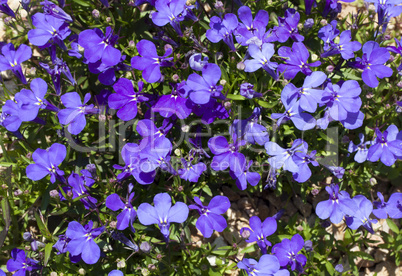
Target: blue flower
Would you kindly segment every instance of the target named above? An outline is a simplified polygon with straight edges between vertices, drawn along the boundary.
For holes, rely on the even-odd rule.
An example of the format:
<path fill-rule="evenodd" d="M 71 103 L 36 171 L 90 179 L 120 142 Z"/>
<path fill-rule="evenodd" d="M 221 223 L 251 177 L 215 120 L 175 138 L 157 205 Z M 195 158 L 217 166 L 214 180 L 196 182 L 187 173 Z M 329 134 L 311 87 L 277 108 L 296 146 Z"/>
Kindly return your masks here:
<path fill-rule="evenodd" d="M 275 233 L 277 229 L 277 223 L 275 219 L 271 217 L 266 218 L 262 223 L 260 218 L 256 216 L 252 216 L 249 221 L 250 228 L 244 226 L 240 231 L 241 236 L 244 231 L 249 231 L 251 236 L 245 241 L 249 243 L 256 242 L 263 254 L 267 254 L 267 247 L 273 245 L 266 238 L 271 235 Z"/>

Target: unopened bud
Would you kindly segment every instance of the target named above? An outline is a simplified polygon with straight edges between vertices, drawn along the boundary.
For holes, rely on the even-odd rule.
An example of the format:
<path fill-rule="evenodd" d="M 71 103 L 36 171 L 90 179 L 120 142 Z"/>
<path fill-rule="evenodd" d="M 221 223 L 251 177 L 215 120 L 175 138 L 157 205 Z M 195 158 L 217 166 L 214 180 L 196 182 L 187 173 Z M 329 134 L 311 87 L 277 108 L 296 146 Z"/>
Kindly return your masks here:
<path fill-rule="evenodd" d="M 304 246 L 305 250 L 309 252 L 312 251 L 313 247 L 313 244 L 311 240 L 306 240 L 304 244 Z"/>
<path fill-rule="evenodd" d="M 85 269 L 81 268 L 78 270 L 78 274 L 81 275 L 85 275 L 86 273 Z"/>
<path fill-rule="evenodd" d="M 106 22 L 110 23 L 112 21 L 111 18 L 112 17 L 107 17 L 106 20 Z"/>
<path fill-rule="evenodd" d="M 70 189 L 69 192 L 68 190 L 66 194 L 67 196 L 68 197 L 72 197 L 73 195 L 72 191 Z"/>
<path fill-rule="evenodd" d="M 179 192 L 182 192 L 184 190 L 183 186 L 179 186 L 178 189 Z"/>
<path fill-rule="evenodd" d="M 329 73 L 332 73 L 335 68 L 333 65 L 329 65 L 326 67 L 326 71 Z"/>
<path fill-rule="evenodd" d="M 50 197 L 54 198 L 58 198 L 59 196 L 59 192 L 55 189 L 54 189 L 50 191 L 49 192 Z"/>
<path fill-rule="evenodd" d="M 342 264 L 339 264 L 335 266 L 335 270 L 340 273 L 342 273 L 344 269 Z"/>
<path fill-rule="evenodd" d="M 303 231 L 304 230 L 303 226 L 300 225 L 296 227 L 296 230 L 299 231 Z"/>
<path fill-rule="evenodd" d="M 32 236 L 30 232 L 25 232 L 23 235 L 23 239 L 26 241 L 32 241 Z"/>
<path fill-rule="evenodd" d="M 173 49 L 172 45 L 169 44 L 165 44 L 164 47 L 164 51 L 167 51 L 169 49 Z"/>
<path fill-rule="evenodd" d="M 217 60 L 219 60 L 223 58 L 223 53 L 221 52 L 217 52 L 215 55 Z"/>
<path fill-rule="evenodd" d="M 319 194 L 319 190 L 317 189 L 313 189 L 311 192 L 313 196 L 315 196 Z"/>
<path fill-rule="evenodd" d="M 241 235 L 243 239 L 248 239 L 249 238 L 251 233 L 250 232 L 250 231 L 246 229 L 247 230 L 242 231 Z"/>
<path fill-rule="evenodd" d="M 172 80 L 176 82 L 180 79 L 179 75 L 175 74 L 172 76 Z"/>
<path fill-rule="evenodd" d="M 376 179 L 372 177 L 372 178 L 369 179 L 370 186 L 371 185 L 373 186 L 377 184 L 377 180 Z"/>
<path fill-rule="evenodd" d="M 320 22 L 321 25 L 324 26 L 328 24 L 328 23 L 326 19 L 322 19 Z"/>
<path fill-rule="evenodd" d="M 145 241 L 146 242 L 142 242 L 140 245 L 141 252 L 142 250 L 144 253 L 148 253 L 150 252 L 152 247 L 151 246 L 149 243 Z"/>
<path fill-rule="evenodd" d="M 401 81 L 397 83 L 397 86 L 400 88 L 402 88 L 402 81 Z"/>
<path fill-rule="evenodd" d="M 109 225 L 111 228 L 115 229 L 117 225 L 117 222 L 115 221 L 111 221 Z"/>
<path fill-rule="evenodd" d="M 136 46 L 134 41 L 132 40 L 130 40 L 128 45 L 130 48 L 134 48 Z"/>
<path fill-rule="evenodd" d="M 148 267 L 149 270 L 152 271 L 156 270 L 156 266 L 153 264 L 149 264 Z"/>
<path fill-rule="evenodd" d="M 188 125 L 183 125 L 181 128 L 182 132 L 186 132 L 185 133 L 189 132 L 190 128 L 190 126 Z"/>
<path fill-rule="evenodd" d="M 238 68 L 236 69 L 243 71 L 245 68 L 245 64 L 243 62 L 239 62 L 240 63 L 237 63 L 236 67 Z"/>
<path fill-rule="evenodd" d="M 117 268 L 125 268 L 126 266 L 125 260 L 123 259 L 117 262 Z"/>
<path fill-rule="evenodd" d="M 225 109 L 229 110 L 230 109 L 232 105 L 231 102 L 225 102 L 224 105 Z"/>
<path fill-rule="evenodd" d="M 220 85 L 225 86 L 227 82 L 225 82 L 227 81 L 223 79 L 221 80 L 220 81 Z"/>
<path fill-rule="evenodd" d="M 93 18 L 98 19 L 100 15 L 100 14 L 99 10 L 95 9 L 92 11 L 92 14 Z"/>
<path fill-rule="evenodd" d="M 54 271 L 50 273 L 50 276 L 58 276 L 57 272 L 54 272 Z"/>
<path fill-rule="evenodd" d="M 391 54 L 388 60 L 389 62 L 393 62 L 395 59 L 396 58 L 392 55 Z"/>
<path fill-rule="evenodd" d="M 14 195 L 16 196 L 20 196 L 23 192 L 19 189 L 18 188 L 15 192 L 14 190 Z"/>

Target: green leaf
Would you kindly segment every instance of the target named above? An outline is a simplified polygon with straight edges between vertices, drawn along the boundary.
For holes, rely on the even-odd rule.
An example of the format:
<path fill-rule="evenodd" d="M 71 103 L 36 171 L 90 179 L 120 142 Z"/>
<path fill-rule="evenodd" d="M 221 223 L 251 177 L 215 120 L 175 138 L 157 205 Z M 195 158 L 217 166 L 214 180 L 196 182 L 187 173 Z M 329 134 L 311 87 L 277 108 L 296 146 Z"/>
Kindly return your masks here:
<path fill-rule="evenodd" d="M 386 219 L 387 223 L 390 228 L 394 233 L 399 234 L 399 229 L 395 223 L 390 219 Z"/>
<path fill-rule="evenodd" d="M 50 258 L 53 246 L 53 244 L 51 243 L 47 243 L 45 247 L 44 263 L 44 266 L 47 266 L 48 262 Z"/>
<path fill-rule="evenodd" d="M 325 266 L 327 270 L 330 275 L 334 275 L 335 274 L 335 270 L 332 264 L 328 261 L 326 261 Z"/>
<path fill-rule="evenodd" d="M 241 95 L 236 95 L 230 94 L 225 97 L 232 100 L 243 100 L 247 99 L 245 97 Z"/>
<path fill-rule="evenodd" d="M 51 240 L 52 240 L 52 236 L 50 232 L 45 225 L 42 219 L 43 219 L 42 215 L 39 214 L 39 212 L 34 212 L 35 216 L 38 227 L 41 233 L 46 239 Z"/>
<path fill-rule="evenodd" d="M 86 7 L 90 7 L 91 5 L 87 2 L 89 1 L 77 0 L 72 0 L 79 5 Z"/>
<path fill-rule="evenodd" d="M 212 197 L 212 192 L 209 186 L 205 185 L 202 189 L 206 194 Z"/>

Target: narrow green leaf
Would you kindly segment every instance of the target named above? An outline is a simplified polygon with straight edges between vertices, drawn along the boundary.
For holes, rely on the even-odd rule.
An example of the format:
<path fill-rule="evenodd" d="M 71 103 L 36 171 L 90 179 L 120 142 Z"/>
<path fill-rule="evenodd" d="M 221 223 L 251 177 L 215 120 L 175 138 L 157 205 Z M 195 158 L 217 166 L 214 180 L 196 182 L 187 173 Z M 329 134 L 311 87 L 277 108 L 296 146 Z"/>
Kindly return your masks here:
<path fill-rule="evenodd" d="M 399 234 L 399 229 L 395 223 L 390 219 L 386 219 L 387 223 L 390 228 L 394 233 Z"/>
<path fill-rule="evenodd" d="M 44 266 L 47 266 L 49 260 L 51 255 L 52 249 L 53 244 L 51 243 L 47 243 L 45 247 L 44 263 Z"/>

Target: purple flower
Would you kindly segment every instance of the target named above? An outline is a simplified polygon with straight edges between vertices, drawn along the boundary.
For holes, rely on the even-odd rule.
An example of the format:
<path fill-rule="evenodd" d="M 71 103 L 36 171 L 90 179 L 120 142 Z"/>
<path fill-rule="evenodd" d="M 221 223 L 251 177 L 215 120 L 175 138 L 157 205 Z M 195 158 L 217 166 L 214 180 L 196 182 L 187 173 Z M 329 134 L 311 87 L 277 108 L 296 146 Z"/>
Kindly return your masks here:
<path fill-rule="evenodd" d="M 202 234 L 206 238 L 210 238 L 214 230 L 221 232 L 227 227 L 227 223 L 225 219 L 221 214 L 224 214 L 230 207 L 230 203 L 228 198 L 224 196 L 216 196 L 212 198 L 208 206 L 204 206 L 201 201 L 199 197 L 195 196 L 194 200 L 196 204 L 189 205 L 189 208 L 197 210 L 200 216 L 196 223 L 196 227 Z"/>
<path fill-rule="evenodd" d="M 135 118 L 137 114 L 137 104 L 148 100 L 147 97 L 140 93 L 143 88 L 143 82 L 139 81 L 138 84 L 138 92 L 134 90 L 133 83 L 129 80 L 125 78 L 121 78 L 113 85 L 113 89 L 118 93 L 111 94 L 108 98 L 108 104 L 111 109 L 118 109 L 117 116 L 124 121 L 128 121 Z"/>
<path fill-rule="evenodd" d="M 316 67 L 322 64 L 319 60 L 312 63 L 306 63 L 309 57 L 309 53 L 305 45 L 301 42 L 294 42 L 291 48 L 284 46 L 278 49 L 278 55 L 284 59 L 284 63 L 279 65 L 278 69 L 280 72 L 284 72 L 284 77 L 287 79 L 293 79 L 299 71 L 306 75 L 310 75 L 313 71 L 309 67 Z"/>
<path fill-rule="evenodd" d="M 166 193 L 160 193 L 155 196 L 153 201 L 154 203 L 154 207 L 147 203 L 142 203 L 138 208 L 137 214 L 139 220 L 141 224 L 145 225 L 158 224 L 159 228 L 165 239 L 168 243 L 170 230 L 169 232 L 170 223 L 174 222 L 178 223 L 182 223 L 186 220 L 188 216 L 189 210 L 186 204 L 182 202 L 178 202 L 172 207 L 171 197 Z"/>
<path fill-rule="evenodd" d="M 275 219 L 271 217 L 266 218 L 263 223 L 262 223 L 260 218 L 256 216 L 252 216 L 249 221 L 250 228 L 245 227 L 240 230 L 241 236 L 244 231 L 249 231 L 251 236 L 245 241 L 249 243 L 253 242 L 257 242 L 257 244 L 261 250 L 263 254 L 267 254 L 267 248 L 272 245 L 267 239 L 267 237 L 275 233 L 277 229 L 277 223 Z"/>
<path fill-rule="evenodd" d="M 183 165 L 183 168 L 178 170 L 178 174 L 180 175 L 180 178 L 186 180 L 190 182 L 198 182 L 198 180 L 201 175 L 207 168 L 207 167 L 204 163 L 200 162 L 192 165 L 191 161 L 188 161 L 181 157 L 181 161 Z"/>
<path fill-rule="evenodd" d="M 395 163 L 396 159 L 402 157 L 402 141 L 400 137 L 401 135 L 397 127 L 393 124 L 388 127 L 386 131 L 385 130 L 383 134 L 377 127 L 375 131 L 377 136 L 376 139 L 371 146 L 368 151 L 367 159 L 372 162 L 376 162 L 380 159 L 382 163 L 387 166 L 391 166 Z"/>
<path fill-rule="evenodd" d="M 44 14 L 52 16 L 56 18 L 71 22 L 73 22 L 73 21 L 70 15 L 69 15 L 65 12 L 60 7 L 53 3 L 47 0 L 44 1 L 39 3 L 42 5 L 42 6 Z"/>
<path fill-rule="evenodd" d="M 101 60 L 103 64 L 109 66 L 113 66 L 119 63 L 121 58 L 121 52 L 114 47 L 118 40 L 118 36 L 113 34 L 112 27 L 107 27 L 105 34 L 98 28 L 85 30 L 79 34 L 78 43 L 85 49 L 84 56 L 90 64 Z"/>
<path fill-rule="evenodd" d="M 130 176 L 131 174 L 135 178 L 138 183 L 143 185 L 150 184 L 154 181 L 154 172 L 150 172 L 146 173 L 141 171 L 141 159 L 140 155 L 141 149 L 137 144 L 131 143 L 126 143 L 121 151 L 121 155 L 124 162 L 125 162 L 125 166 L 123 167 L 119 165 L 113 165 L 114 168 L 122 171 L 117 177 L 118 180 L 121 180 Z"/>
<path fill-rule="evenodd" d="M 332 184 L 325 188 L 328 193 L 330 197 L 329 200 L 323 201 L 318 203 L 316 207 L 316 212 L 317 216 L 321 219 L 325 219 L 330 218 L 332 223 L 336 224 L 341 222 L 345 215 L 349 215 L 353 214 L 355 210 L 355 206 L 354 202 L 350 199 L 350 195 L 345 191 L 339 191 L 339 186 Z"/>
<path fill-rule="evenodd" d="M 65 146 L 58 143 L 54 143 L 51 147 L 46 150 L 42 149 L 36 149 L 32 156 L 35 164 L 31 164 L 27 166 L 26 171 L 27 177 L 32 180 L 36 181 L 41 179 L 50 174 L 51 177 L 50 180 L 53 184 L 55 182 L 56 178 L 64 175 L 64 172 L 57 167 L 62 163 L 62 161 L 65 159 L 67 151 Z"/>
<path fill-rule="evenodd" d="M 357 41 L 351 41 L 351 32 L 350 30 L 346 30 L 341 33 L 339 43 L 335 43 L 331 42 L 331 46 L 329 50 L 322 54 L 321 56 L 324 57 L 332 56 L 337 54 L 341 54 L 342 58 L 346 60 L 354 57 L 354 52 L 358 51 L 361 47 L 361 43 Z"/>
<path fill-rule="evenodd" d="M 85 176 L 80 176 L 79 174 L 73 173 L 69 176 L 68 181 L 68 183 L 70 187 L 65 187 L 67 188 L 63 189 L 65 192 L 69 190 L 73 193 L 73 195 L 72 199 L 86 195 L 86 197 L 81 198 L 80 201 L 84 206 L 87 209 L 96 207 L 97 200 L 91 196 L 90 195 L 86 187 L 87 186 L 91 186 L 90 184 L 85 182 Z M 92 184 L 95 182 L 91 179 L 93 181 Z"/>
<path fill-rule="evenodd" d="M 0 11 L 12 17 L 15 17 L 15 14 L 13 10 L 11 10 L 11 9 L 7 3 L 9 1 L 5 0 L 0 0 Z"/>
<path fill-rule="evenodd" d="M 109 272 L 108 276 L 124 276 L 124 273 L 122 271 L 118 270 L 113 270 Z"/>
<path fill-rule="evenodd" d="M 168 56 L 172 54 L 173 51 L 172 48 L 168 48 L 163 56 L 158 56 L 156 48 L 154 43 L 150 41 L 143 39 L 137 43 L 136 47 L 139 53 L 142 57 L 138 56 L 134 56 L 131 60 L 131 66 L 136 69 L 142 71 L 142 75 L 145 80 L 150 83 L 156 82 L 160 80 L 162 76 L 160 70 L 161 67 L 167 67 L 172 66 L 171 60 L 174 58 L 168 58 Z"/>
<path fill-rule="evenodd" d="M 7 270 L 10 272 L 17 272 L 13 274 L 17 276 L 22 276 L 26 275 L 26 272 L 30 272 L 31 271 L 40 269 L 41 267 L 42 266 L 38 265 L 39 262 L 30 258 L 27 257 L 25 251 L 21 249 L 14 248 L 11 252 L 11 259 L 8 260 L 7 265 Z"/>
<path fill-rule="evenodd" d="M 282 43 L 286 42 L 290 38 L 296 42 L 300 42 L 304 40 L 304 37 L 298 33 L 298 26 L 300 19 L 300 14 L 295 10 L 290 8 L 285 11 L 285 17 L 278 17 L 278 26 L 275 26 L 273 30 L 271 35 L 267 38 L 267 42 L 273 42 L 278 41 Z"/>
<path fill-rule="evenodd" d="M 311 177 L 312 173 L 308 165 L 311 164 L 316 167 L 320 164 L 316 161 L 316 152 L 315 150 L 310 153 L 311 154 L 300 152 L 296 152 L 293 159 L 296 164 L 299 168 L 298 172 L 294 173 L 293 176 L 294 180 L 295 180 L 300 183 L 302 183 L 306 181 Z"/>
<path fill-rule="evenodd" d="M 186 0 L 174 0 L 170 1 L 164 0 L 160 0 L 155 2 L 155 8 L 158 11 L 152 14 L 152 20 L 155 25 L 160 26 L 164 26 L 170 22 L 171 25 L 179 36 L 182 36 L 182 32 L 180 26 L 180 21 L 184 20 L 183 12 L 185 11 Z"/>
<path fill-rule="evenodd" d="M 210 20 L 210 25 L 209 23 L 210 29 L 206 31 L 206 36 L 212 43 L 218 43 L 221 39 L 227 44 L 232 51 L 236 51 L 233 40 L 233 34 L 235 30 L 238 26 L 238 20 L 235 14 L 228 13 L 224 15 L 224 20 L 214 15 Z"/>
<path fill-rule="evenodd" d="M 123 230 L 130 226 L 131 231 L 135 232 L 135 231 L 132 225 L 137 215 L 137 214 L 131 203 L 135 194 L 136 193 L 132 192 L 133 186 L 130 182 L 129 186 L 129 190 L 124 203 L 117 194 L 112 194 L 107 197 L 106 202 L 106 206 L 110 209 L 114 211 L 118 211 L 118 210 L 122 209 L 122 211 L 117 217 L 117 224 L 116 229 Z"/>
<path fill-rule="evenodd" d="M 373 144 L 373 142 L 371 141 L 364 141 L 364 134 L 362 133 L 359 134 L 360 143 L 357 145 L 356 145 L 351 141 L 350 141 L 348 149 L 349 152 L 352 153 L 357 151 L 357 152 L 354 157 L 354 160 L 359 163 L 362 163 L 367 160 L 368 152 L 368 148 L 366 147 Z"/>
<path fill-rule="evenodd" d="M 264 43 L 261 48 L 256 45 L 252 44 L 248 46 L 248 52 L 253 59 L 244 61 L 245 66 L 245 72 L 253 72 L 261 68 L 263 68 L 270 75 L 276 80 L 279 78 L 275 70 L 278 66 L 278 63 L 269 61 L 275 52 L 273 44 L 269 43 Z"/>
<path fill-rule="evenodd" d="M 240 147 L 245 145 L 246 142 L 242 140 L 239 141 L 235 140 L 233 144 L 229 144 L 226 138 L 222 136 L 211 137 L 208 142 L 208 146 L 211 151 L 215 156 L 214 156 L 211 164 L 211 168 L 216 171 L 221 171 L 226 169 L 230 166 L 231 172 L 238 173 L 243 172 L 241 165 L 244 163 L 245 157 L 243 154 L 238 152 Z"/>
<path fill-rule="evenodd" d="M 195 104 L 206 104 L 210 101 L 211 97 L 219 97 L 222 95 L 221 92 L 223 88 L 221 85 L 216 85 L 221 77 L 221 70 L 219 66 L 211 63 L 205 66 L 202 70 L 202 76 L 195 73 L 192 73 L 188 78 L 187 82 L 187 86 L 191 89 L 189 97 Z"/>
<path fill-rule="evenodd" d="M 54 43 L 61 47 L 63 50 L 67 50 L 63 40 L 69 36 L 71 32 L 67 23 L 62 19 L 57 18 L 53 16 L 40 13 L 37 13 L 32 16 L 32 24 L 37 28 L 28 31 L 28 38 L 31 43 L 36 46 L 41 46 L 48 47 L 50 43 Z"/>
<path fill-rule="evenodd" d="M 170 164 L 170 157 L 171 159 L 170 153 L 172 149 L 172 144 L 169 139 L 161 136 L 152 141 L 153 140 L 148 140 L 146 143 L 142 144 L 144 148 L 140 153 L 141 159 L 141 165 L 140 167 L 143 172 L 147 173 L 155 171 L 158 168 L 169 171 L 174 174 L 176 174 Z"/>
<path fill-rule="evenodd" d="M 0 125 L 1 125 L 11 132 L 17 132 L 19 128 L 21 125 L 22 121 L 19 115 L 20 115 L 20 109 L 17 103 L 11 100 L 7 100 L 3 106 L 2 108 L 2 112 L 0 116 Z"/>
<path fill-rule="evenodd" d="M 277 170 L 283 167 L 283 169 L 291 172 L 296 173 L 299 171 L 299 166 L 294 162 L 294 157 L 297 152 L 306 153 L 308 148 L 307 143 L 301 139 L 296 139 L 293 143 L 291 148 L 287 149 L 284 149 L 274 142 L 266 142 L 265 147 L 267 154 L 273 156 L 268 159 L 268 163 L 275 169 Z"/>
<path fill-rule="evenodd" d="M 254 161 L 250 160 L 247 165 L 247 163 L 246 159 L 240 158 L 239 161 L 240 162 L 238 171 L 235 172 L 231 171 L 230 172 L 231 177 L 236 180 L 236 184 L 239 189 L 244 191 L 247 187 L 247 183 L 248 183 L 253 186 L 256 186 L 259 182 L 261 178 L 261 176 L 258 172 L 254 172 L 250 171 L 249 170 L 253 162 Z"/>
<path fill-rule="evenodd" d="M 328 24 L 320 29 L 318 33 L 318 37 L 322 40 L 324 41 L 324 51 L 328 51 L 331 49 L 331 45 L 333 44 L 334 39 L 338 36 L 340 32 L 337 28 L 337 22 L 335 19 Z"/>
<path fill-rule="evenodd" d="M 321 103 L 322 95 L 324 91 L 320 89 L 315 89 L 318 88 L 326 81 L 327 77 L 323 72 L 319 71 L 315 71 L 310 75 L 305 78 L 302 88 L 298 88 L 291 83 L 287 84 L 283 89 L 282 94 L 286 100 L 288 102 L 295 98 L 299 99 L 299 105 L 301 109 L 308 112 L 313 113 L 317 110 L 317 104 Z"/>
<path fill-rule="evenodd" d="M 44 80 L 40 78 L 36 78 L 31 82 L 30 86 L 31 90 L 23 89 L 19 92 L 15 94 L 15 100 L 17 101 L 19 108 L 19 116 L 22 121 L 29 121 L 34 120 L 37 116 L 40 109 L 48 109 L 54 111 L 58 111 L 58 109 L 54 106 L 44 99 L 47 91 L 47 84 Z"/>
<path fill-rule="evenodd" d="M 383 32 L 385 32 L 386 26 L 389 21 L 392 17 L 395 17 L 401 14 L 402 10 L 402 6 L 398 5 L 402 2 L 398 0 L 366 0 L 366 2 L 373 3 L 377 11 L 378 17 L 378 24 L 379 26 L 383 25 Z"/>
<path fill-rule="evenodd" d="M 229 117 L 229 114 L 224 105 L 222 102 L 218 102 L 215 98 L 211 98 L 209 102 L 205 104 L 200 105 L 196 105 L 193 107 L 193 111 L 196 116 L 201 117 L 201 120 L 203 124 L 210 124 L 216 119 L 221 119 L 221 120 L 225 119 Z"/>
<path fill-rule="evenodd" d="M 204 60 L 202 60 L 203 57 L 201 53 L 194 53 L 189 59 L 189 64 L 192 69 L 198 71 L 202 71 L 202 70 L 208 63 L 209 58 L 208 57 L 204 57 Z"/>
<path fill-rule="evenodd" d="M 57 57 L 53 59 L 53 68 L 52 68 L 47 64 L 43 63 L 39 63 L 41 67 L 45 69 L 51 76 L 57 95 L 61 95 L 61 74 L 63 73 L 68 79 L 71 83 L 73 86 L 76 83 L 73 77 L 67 64 L 63 59 Z"/>
<path fill-rule="evenodd" d="M 259 10 L 254 19 L 253 20 L 251 9 L 247 6 L 243 6 L 238 9 L 238 15 L 242 23 L 239 23 L 235 31 L 236 39 L 241 45 L 246 46 L 253 43 L 252 40 L 256 39 L 262 43 L 263 37 L 265 33 L 269 20 L 269 15 L 267 11 L 263 10 Z"/>
<path fill-rule="evenodd" d="M 87 264 L 95 264 L 99 260 L 100 256 L 100 250 L 99 246 L 95 243 L 94 239 L 100 235 L 104 231 L 105 227 L 93 228 L 93 221 L 89 221 L 89 223 L 83 227 L 81 224 L 75 221 L 71 221 L 68 225 L 66 236 L 71 239 L 67 246 L 67 251 L 69 251 L 72 256 L 76 256 L 81 255 L 82 260 Z"/>
<path fill-rule="evenodd" d="M 260 97 L 262 96 L 262 94 L 257 92 L 253 90 L 254 86 L 254 85 L 251 84 L 246 82 L 247 83 L 242 83 L 240 86 L 240 95 L 241 95 L 249 99 Z"/>
<path fill-rule="evenodd" d="M 354 230 L 355 230 L 361 226 L 365 227 L 370 233 L 374 234 L 374 231 L 372 227 L 372 223 L 377 223 L 378 221 L 374 219 L 372 220 L 369 218 L 373 210 L 373 206 L 372 202 L 362 195 L 358 195 L 353 198 L 354 206 L 354 211 L 353 215 L 347 215 L 346 218 L 346 223 L 348 227 Z"/>
<path fill-rule="evenodd" d="M 278 259 L 281 267 L 285 267 L 290 264 L 292 271 L 296 269 L 301 273 L 307 261 L 307 257 L 302 254 L 296 254 L 304 247 L 304 240 L 299 234 L 295 234 L 291 240 L 284 238 L 282 242 L 273 246 L 272 251 Z"/>
<path fill-rule="evenodd" d="M 163 95 L 158 99 L 157 103 L 153 106 L 152 111 L 159 112 L 161 116 L 165 118 L 169 118 L 175 114 L 179 119 L 185 119 L 191 114 L 192 110 L 193 104 L 190 100 L 186 98 L 188 93 L 189 88 L 187 86 L 185 81 L 182 81 L 181 83 L 173 85 L 172 93 L 169 95 Z"/>
<path fill-rule="evenodd" d="M 285 270 L 280 270 L 280 265 L 277 257 L 272 255 L 266 254 L 262 256 L 258 262 L 253 259 L 243 258 L 243 260 L 237 263 L 237 267 L 241 269 L 245 270 L 248 276 L 290 276 L 289 271 Z"/>
<path fill-rule="evenodd" d="M 20 79 L 22 83 L 27 84 L 25 77 L 22 71 L 21 63 L 31 58 L 32 55 L 32 51 L 30 47 L 24 44 L 20 45 L 16 51 L 12 43 L 8 43 L 8 44 L 1 46 L 0 65 L 0 71 L 10 70 Z"/>
<path fill-rule="evenodd" d="M 363 53 L 362 58 L 357 57 L 355 62 L 351 62 L 350 66 L 358 68 L 363 70 L 362 77 L 364 83 L 373 88 L 377 87 L 379 83 L 377 77 L 381 79 L 383 78 L 392 76 L 393 71 L 394 70 L 383 64 L 387 62 L 390 57 L 390 53 L 388 52 L 387 48 L 380 47 L 378 43 L 374 41 L 369 41 L 364 44 L 362 49 Z"/>
<path fill-rule="evenodd" d="M 390 197 L 388 201 L 389 202 L 385 202 L 383 195 L 379 192 L 377 192 L 378 197 L 381 201 L 374 201 L 373 203 L 376 208 L 377 209 L 373 210 L 373 214 L 378 218 L 382 219 L 386 219 L 389 217 L 388 216 L 393 219 L 398 219 L 402 218 L 402 193 L 393 193 Z"/>
<path fill-rule="evenodd" d="M 81 98 L 77 92 L 71 92 L 65 94 L 61 96 L 61 100 L 63 104 L 66 108 L 59 111 L 57 115 L 58 115 L 59 121 L 62 125 L 68 125 L 68 131 L 72 134 L 76 135 L 80 133 L 84 129 L 86 125 L 86 121 L 85 114 L 94 114 L 98 113 L 98 109 L 94 108 L 94 104 L 88 105 L 85 104 L 90 100 L 91 96 L 90 93 L 87 93 L 84 98 L 84 103 L 81 102 Z"/>
<path fill-rule="evenodd" d="M 340 86 L 337 84 L 328 83 L 322 96 L 321 101 L 327 105 L 329 114 L 333 120 L 343 121 L 346 120 L 350 113 L 355 113 L 361 108 L 362 102 L 359 96 L 361 92 L 361 89 L 358 82 L 354 80 L 349 80 L 344 82 Z"/>

